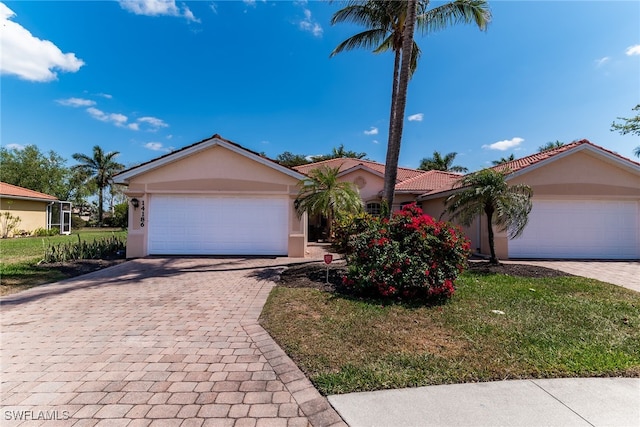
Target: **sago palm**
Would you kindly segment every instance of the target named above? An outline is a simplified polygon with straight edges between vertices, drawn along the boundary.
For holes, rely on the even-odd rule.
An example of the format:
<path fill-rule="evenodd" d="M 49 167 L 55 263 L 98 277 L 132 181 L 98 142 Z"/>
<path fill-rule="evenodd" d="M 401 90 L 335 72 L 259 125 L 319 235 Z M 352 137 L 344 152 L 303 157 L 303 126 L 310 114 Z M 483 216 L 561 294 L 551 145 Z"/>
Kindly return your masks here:
<path fill-rule="evenodd" d="M 493 169 L 486 169 L 462 177 L 459 182 L 461 189 L 446 199 L 446 209 L 452 219 L 468 226 L 480 215 L 485 214 L 487 218 L 490 253 L 490 262 L 497 264 L 498 260 L 495 253 L 493 225 L 497 226 L 500 231 L 507 231 L 508 238 L 513 239 L 522 233 L 528 221 L 528 215 L 532 208 L 532 188 L 524 184 L 510 185 L 506 182 L 507 171 L 497 171 Z"/>
<path fill-rule="evenodd" d="M 362 210 L 363 204 L 357 189 L 351 182 L 338 181 L 339 168 L 324 167 L 311 170 L 306 178 L 299 183 L 299 192 L 294 204 L 296 210 L 300 216 L 306 212 L 312 215 L 322 215 L 327 218 L 327 232 L 329 237 L 331 237 L 332 225 L 333 219 L 338 215 L 345 213 L 357 213 Z"/>
<path fill-rule="evenodd" d="M 434 170 L 445 171 L 458 172 L 463 173 L 469 170 L 465 167 L 457 165 L 453 165 L 453 163 L 457 154 L 456 152 L 452 152 L 442 156 L 440 152 L 434 151 L 432 157 L 428 158 L 423 158 L 420 165 L 417 169 L 424 170 Z"/>
<path fill-rule="evenodd" d="M 125 167 L 114 159 L 120 154 L 117 151 L 105 153 L 101 147 L 97 145 L 93 147 L 92 157 L 81 153 L 76 153 L 71 156 L 80 164 L 73 166 L 74 170 L 84 175 L 88 181 L 92 181 L 98 189 L 98 225 L 102 226 L 103 214 L 104 189 L 111 184 L 113 176 Z"/>
<path fill-rule="evenodd" d="M 346 22 L 365 26 L 366 30 L 351 37 L 341 43 L 332 51 L 332 56 L 343 51 L 358 48 L 373 49 L 374 54 L 392 50 L 394 54 L 394 65 L 388 141 L 383 198 L 391 207 L 393 202 L 404 117 L 408 81 L 417 67 L 420 54 L 420 50 L 413 38 L 414 26 L 423 34 L 440 30 L 457 23 L 475 23 L 481 30 L 485 29 L 491 17 L 486 0 L 457 0 L 428 10 L 429 0 L 390 1 L 378 0 L 350 1 L 347 6 L 334 14 L 332 24 Z"/>

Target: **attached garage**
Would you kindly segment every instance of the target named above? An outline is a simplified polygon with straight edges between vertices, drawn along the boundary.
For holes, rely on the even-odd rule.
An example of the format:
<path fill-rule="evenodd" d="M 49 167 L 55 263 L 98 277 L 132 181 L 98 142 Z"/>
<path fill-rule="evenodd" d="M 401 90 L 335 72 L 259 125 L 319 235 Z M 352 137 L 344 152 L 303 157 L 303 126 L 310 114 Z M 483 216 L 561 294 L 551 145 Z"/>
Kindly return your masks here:
<path fill-rule="evenodd" d="M 640 259 L 640 239 L 638 231 L 640 227 L 639 203 L 634 201 L 584 200 L 569 201 L 547 200 L 535 200 L 529 218 L 529 223 L 520 237 L 512 240 L 508 243 L 509 258 L 556 258 L 579 259 Z"/>
<path fill-rule="evenodd" d="M 298 192 L 298 183 L 305 175 L 280 165 L 219 136 L 215 136 L 122 172 L 115 177 L 115 182 L 127 186 L 125 193 L 130 198 L 129 221 L 127 241 L 127 258 L 155 255 L 248 255 L 304 257 L 306 251 L 307 231 L 306 214 L 299 218 L 293 206 Z"/>
<path fill-rule="evenodd" d="M 150 255 L 288 255 L 288 198 L 278 197 L 255 197 L 251 198 L 190 195 L 152 195 L 150 199 L 148 245 Z"/>

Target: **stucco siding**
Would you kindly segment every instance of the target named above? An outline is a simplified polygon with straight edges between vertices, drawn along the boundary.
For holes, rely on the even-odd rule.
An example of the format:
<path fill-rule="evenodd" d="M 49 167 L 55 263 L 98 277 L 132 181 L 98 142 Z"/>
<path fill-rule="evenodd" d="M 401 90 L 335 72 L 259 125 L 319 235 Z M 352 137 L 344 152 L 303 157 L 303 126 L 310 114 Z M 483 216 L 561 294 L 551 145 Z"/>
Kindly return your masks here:
<path fill-rule="evenodd" d="M 33 201 L 7 198 L 3 197 L 0 201 L 0 213 L 9 212 L 15 217 L 19 217 L 20 221 L 16 228 L 16 231 L 26 231 L 30 233 L 39 228 L 46 228 L 47 220 L 46 212 L 48 203 L 40 201 Z"/>

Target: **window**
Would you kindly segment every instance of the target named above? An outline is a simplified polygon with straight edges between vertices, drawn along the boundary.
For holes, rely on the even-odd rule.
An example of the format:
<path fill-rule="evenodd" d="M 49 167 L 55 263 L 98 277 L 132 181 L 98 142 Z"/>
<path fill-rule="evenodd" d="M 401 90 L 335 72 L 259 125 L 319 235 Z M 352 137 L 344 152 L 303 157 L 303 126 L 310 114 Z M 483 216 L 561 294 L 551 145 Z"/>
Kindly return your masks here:
<path fill-rule="evenodd" d="M 373 215 L 380 215 L 381 211 L 381 204 L 377 202 L 368 202 L 366 205 L 366 212 Z"/>

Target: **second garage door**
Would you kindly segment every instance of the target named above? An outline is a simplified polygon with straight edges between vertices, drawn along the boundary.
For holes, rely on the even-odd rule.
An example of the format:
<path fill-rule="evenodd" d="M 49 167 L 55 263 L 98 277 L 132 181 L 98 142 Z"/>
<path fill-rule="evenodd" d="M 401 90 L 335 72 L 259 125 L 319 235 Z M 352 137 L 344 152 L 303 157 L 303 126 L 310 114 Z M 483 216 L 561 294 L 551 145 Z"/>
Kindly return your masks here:
<path fill-rule="evenodd" d="M 577 201 L 535 200 L 529 218 L 529 222 L 521 237 L 508 241 L 509 258 L 554 258 L 599 259 L 640 259 L 639 214 L 638 202 L 632 201 L 594 201 L 585 200 Z"/>
<path fill-rule="evenodd" d="M 217 197 L 189 195 L 151 195 L 148 212 L 148 252 L 152 255 L 286 255 L 288 251 L 288 227 L 289 199 L 284 197 L 257 197 L 253 198 Z"/>

